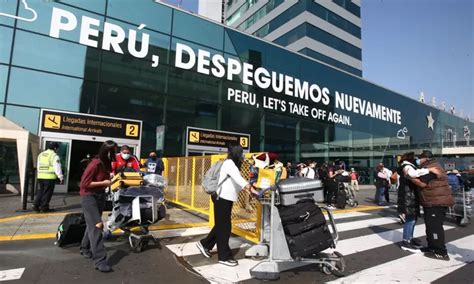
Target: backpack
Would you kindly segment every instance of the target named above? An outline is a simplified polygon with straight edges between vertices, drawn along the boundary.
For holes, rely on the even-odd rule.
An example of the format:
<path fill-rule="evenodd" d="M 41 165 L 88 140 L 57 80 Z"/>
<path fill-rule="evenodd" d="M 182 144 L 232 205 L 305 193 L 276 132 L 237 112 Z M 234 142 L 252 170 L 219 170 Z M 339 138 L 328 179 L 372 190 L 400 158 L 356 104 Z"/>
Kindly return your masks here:
<path fill-rule="evenodd" d="M 224 162 L 225 161 L 221 160 L 212 165 L 208 171 L 205 174 L 202 180 L 202 187 L 207 194 L 211 194 L 217 193 L 217 191 L 225 181 L 228 177 L 228 176 L 225 177 L 223 181 L 219 184 L 220 171 Z"/>

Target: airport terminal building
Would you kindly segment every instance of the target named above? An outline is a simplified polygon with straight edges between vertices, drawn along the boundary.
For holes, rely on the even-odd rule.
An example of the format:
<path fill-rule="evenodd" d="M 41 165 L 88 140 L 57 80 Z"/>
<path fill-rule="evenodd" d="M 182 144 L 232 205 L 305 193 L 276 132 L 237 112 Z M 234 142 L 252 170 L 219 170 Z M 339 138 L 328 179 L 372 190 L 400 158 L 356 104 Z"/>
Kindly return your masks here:
<path fill-rule="evenodd" d="M 304 161 L 308 160 L 325 161 L 339 159 L 344 160 L 348 166 L 368 170 L 381 161 L 394 166 L 394 155 L 411 150 L 431 149 L 435 154 L 442 154 L 446 144 L 468 144 L 469 135 L 465 136 L 474 126 L 472 122 L 423 103 L 414 100 L 309 57 L 169 6 L 151 1 L 99 0 L 93 1 L 64 0 L 60 1 L 5 1 L 0 9 L 0 111 L 4 117 L 39 137 L 42 147 L 46 141 L 61 141 L 65 166 L 72 174 L 77 171 L 73 168 L 86 152 L 93 152 L 99 142 L 110 138 L 135 146 L 135 153 L 142 156 L 152 149 L 162 150 L 165 157 L 214 153 L 213 147 L 190 148 L 189 127 L 211 131 L 223 131 L 248 137 L 244 143 L 250 152 L 271 151 L 278 153 L 280 160 Z M 12 141 L 1 141 L 2 155 L 14 155 Z"/>

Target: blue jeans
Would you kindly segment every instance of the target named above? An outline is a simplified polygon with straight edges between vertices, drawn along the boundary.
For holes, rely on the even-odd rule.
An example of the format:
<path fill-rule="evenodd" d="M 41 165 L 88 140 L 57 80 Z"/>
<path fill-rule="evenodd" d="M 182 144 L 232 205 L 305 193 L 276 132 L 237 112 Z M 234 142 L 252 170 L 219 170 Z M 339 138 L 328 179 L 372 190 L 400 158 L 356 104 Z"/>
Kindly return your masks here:
<path fill-rule="evenodd" d="M 414 232 L 414 228 L 416 224 L 417 220 L 417 217 L 415 216 L 407 216 L 406 218 L 406 222 L 404 223 L 403 232 L 403 240 L 406 241 L 410 241 L 413 237 Z"/>
<path fill-rule="evenodd" d="M 375 199 L 375 203 L 378 205 L 384 205 L 385 187 L 381 187 L 376 189 Z"/>

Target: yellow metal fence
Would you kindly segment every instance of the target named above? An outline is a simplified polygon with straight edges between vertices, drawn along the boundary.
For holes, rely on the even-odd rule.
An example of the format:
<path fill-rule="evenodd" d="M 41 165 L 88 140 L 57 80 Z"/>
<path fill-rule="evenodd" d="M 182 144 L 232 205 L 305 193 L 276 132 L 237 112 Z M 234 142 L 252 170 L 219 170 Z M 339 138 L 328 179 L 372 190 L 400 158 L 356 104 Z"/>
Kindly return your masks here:
<path fill-rule="evenodd" d="M 166 193 L 166 197 L 167 201 L 178 205 L 195 212 L 200 213 L 208 217 L 210 228 L 214 225 L 212 202 L 209 195 L 202 190 L 202 179 L 204 175 L 213 163 L 225 158 L 225 155 L 213 155 L 211 156 L 181 157 L 165 158 L 163 159 L 165 166 L 164 175 L 168 180 L 168 187 Z M 246 192 L 242 191 L 239 196 L 238 201 L 234 203 L 232 213 L 232 232 L 237 235 L 256 243 L 259 242 L 261 221 L 261 205 Z M 248 180 L 250 173 L 250 163 L 245 160 L 242 166 L 241 172 L 243 177 Z M 247 154 L 248 159 L 251 155 Z"/>

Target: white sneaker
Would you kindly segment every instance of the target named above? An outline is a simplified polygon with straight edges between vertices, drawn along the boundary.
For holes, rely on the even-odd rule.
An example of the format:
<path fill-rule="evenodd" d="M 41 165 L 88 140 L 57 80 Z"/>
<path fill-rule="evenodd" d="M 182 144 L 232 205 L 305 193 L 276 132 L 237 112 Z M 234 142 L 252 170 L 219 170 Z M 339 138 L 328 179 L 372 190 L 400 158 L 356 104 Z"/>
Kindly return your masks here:
<path fill-rule="evenodd" d="M 233 267 L 238 265 L 238 261 L 231 259 L 230 259 L 226 261 L 219 261 L 219 263 L 224 265 Z"/>
<path fill-rule="evenodd" d="M 196 244 L 196 246 L 204 257 L 209 258 L 213 257 L 212 256 L 212 255 L 208 249 L 204 248 L 201 242 L 199 240 Z"/>

